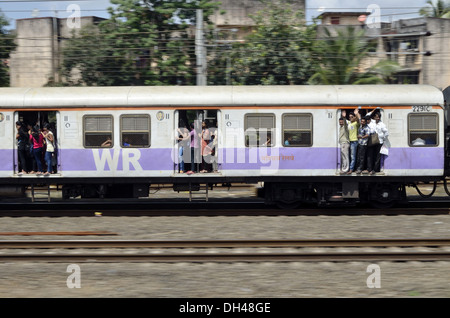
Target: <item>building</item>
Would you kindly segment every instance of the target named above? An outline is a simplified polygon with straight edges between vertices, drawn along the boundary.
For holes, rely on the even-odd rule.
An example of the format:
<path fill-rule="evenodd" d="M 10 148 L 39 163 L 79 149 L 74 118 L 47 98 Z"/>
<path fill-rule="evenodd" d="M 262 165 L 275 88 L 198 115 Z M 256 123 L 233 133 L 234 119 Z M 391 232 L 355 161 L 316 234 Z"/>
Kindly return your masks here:
<path fill-rule="evenodd" d="M 424 84 L 429 84 L 444 89 L 450 85 L 450 64 L 448 58 L 448 53 L 450 50 L 450 42 L 448 39 L 450 35 L 450 19 L 436 18 L 431 18 L 419 18 L 394 21 L 391 25 L 385 26 L 381 31 L 381 37 L 383 46 L 382 57 L 397 61 L 402 66 L 402 70 L 397 76 L 399 83 Z"/>
<path fill-rule="evenodd" d="M 17 47 L 15 51 L 11 53 L 9 62 L 10 68 L 10 87 L 39 87 L 43 86 L 49 82 L 49 80 L 59 81 L 58 67 L 61 60 L 61 51 L 64 44 L 64 40 L 72 36 L 72 31 L 78 29 L 71 27 L 71 20 L 51 17 L 43 17 L 39 18 L 20 19 L 16 20 Z M 81 27 L 88 25 L 93 25 L 104 19 L 94 17 L 82 17 L 80 20 Z"/>
<path fill-rule="evenodd" d="M 322 23 L 318 27 L 318 37 L 325 36 L 325 29 L 329 30 L 332 36 L 337 34 L 337 30 L 351 26 L 360 26 L 366 30 L 367 37 L 377 42 L 377 49 L 361 62 L 360 69 L 366 70 L 381 60 L 389 59 L 398 62 L 402 69 L 395 76 L 395 83 L 402 84 L 429 84 L 444 89 L 450 85 L 450 63 L 448 63 L 448 53 L 450 49 L 450 41 L 446 40 L 450 37 L 450 19 L 434 18 L 422 18 L 404 19 L 387 23 L 383 22 L 376 28 L 369 28 L 365 25 L 362 16 L 369 14 L 365 12 L 328 12 L 320 15 Z"/>
<path fill-rule="evenodd" d="M 69 38 L 74 28 L 70 28 L 68 19 L 51 17 L 20 19 L 16 21 L 17 47 L 10 57 L 10 87 L 38 87 L 46 85 L 50 81 L 60 82 L 58 70 L 61 60 L 61 52 L 65 39 Z M 217 30 L 221 30 L 227 39 L 243 38 L 249 31 L 254 24 L 249 15 L 261 10 L 263 6 L 259 0 L 244 0 L 240 1 L 228 0 L 222 0 L 220 10 L 213 15 L 211 19 Z M 95 17 L 81 17 L 81 27 L 88 25 L 94 25 L 103 19 Z M 293 1 L 294 7 L 305 11 L 305 0 Z"/>
<path fill-rule="evenodd" d="M 234 0 L 221 0 L 221 5 L 219 10 L 215 12 L 215 14 L 210 17 L 217 30 L 230 31 L 235 39 L 241 39 L 252 30 L 251 29 L 255 24 L 251 16 L 255 14 L 259 11 L 264 10 L 265 6 L 260 0 L 242 0 L 238 1 Z M 291 2 L 294 9 L 303 11 L 304 13 L 306 8 L 305 1 L 307 0 L 295 0 Z"/>

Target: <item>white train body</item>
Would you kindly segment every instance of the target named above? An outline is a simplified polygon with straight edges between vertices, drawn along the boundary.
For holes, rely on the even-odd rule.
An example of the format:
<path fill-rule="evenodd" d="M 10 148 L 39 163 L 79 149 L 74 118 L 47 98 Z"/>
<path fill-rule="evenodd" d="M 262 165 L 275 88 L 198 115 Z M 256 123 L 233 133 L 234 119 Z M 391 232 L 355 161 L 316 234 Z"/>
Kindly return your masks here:
<path fill-rule="evenodd" d="M 13 184 L 15 179 L 20 184 L 34 183 L 38 177 L 31 175 L 18 176 L 18 166 L 15 123 L 22 116 L 42 114 L 54 116 L 57 138 L 58 172 L 45 179 L 56 183 L 79 178 L 93 180 L 95 178 L 133 181 L 149 184 L 154 181 L 172 183 L 191 182 L 194 178 L 243 181 L 307 182 L 318 178 L 322 181 L 358 184 L 360 176 L 340 176 L 339 118 L 343 109 L 352 110 L 360 107 L 362 113 L 378 109 L 389 132 L 387 144 L 389 153 L 385 158 L 382 171 L 373 180 L 409 177 L 444 177 L 446 148 L 443 92 L 431 86 L 419 85 L 363 85 L 359 86 L 339 86 L 165 87 L 102 87 L 44 88 L 0 88 L 0 184 Z M 218 173 L 187 175 L 179 173 L 177 130 L 181 116 L 189 111 L 214 112 L 217 129 L 215 149 L 218 166 Z M 123 141 L 128 131 L 146 141 L 144 146 L 125 147 Z M 112 147 L 101 147 L 97 139 L 111 135 Z M 284 145 L 289 133 L 298 139 L 296 145 Z M 271 138 L 269 147 L 262 146 L 262 138 Z M 414 143 L 418 137 L 423 143 Z"/>

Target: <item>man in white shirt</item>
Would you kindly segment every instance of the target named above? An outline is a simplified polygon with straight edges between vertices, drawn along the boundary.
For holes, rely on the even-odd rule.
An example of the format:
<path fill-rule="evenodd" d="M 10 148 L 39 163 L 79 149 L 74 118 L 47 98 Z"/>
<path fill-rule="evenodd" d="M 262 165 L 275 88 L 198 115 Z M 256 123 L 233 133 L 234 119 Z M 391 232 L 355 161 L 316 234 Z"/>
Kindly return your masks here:
<path fill-rule="evenodd" d="M 376 124 L 375 126 L 375 130 L 378 135 L 378 140 L 379 138 L 380 144 L 376 146 L 375 146 L 374 150 L 375 154 L 375 161 L 374 168 L 376 172 L 379 172 L 381 168 L 381 160 L 383 155 L 380 152 L 382 146 L 389 134 L 388 130 L 385 124 L 380 120 L 381 116 L 379 112 L 375 112 L 373 116 L 373 120 L 374 119 Z"/>

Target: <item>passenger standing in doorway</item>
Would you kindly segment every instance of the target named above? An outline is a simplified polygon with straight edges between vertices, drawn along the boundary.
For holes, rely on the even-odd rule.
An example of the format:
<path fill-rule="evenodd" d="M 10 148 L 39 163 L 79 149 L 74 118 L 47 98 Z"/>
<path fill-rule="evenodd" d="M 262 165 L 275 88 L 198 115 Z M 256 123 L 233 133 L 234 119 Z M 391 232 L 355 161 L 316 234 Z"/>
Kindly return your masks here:
<path fill-rule="evenodd" d="M 30 131 L 30 142 L 32 142 L 33 146 L 33 156 L 37 165 L 37 175 L 41 175 L 44 171 L 43 170 L 41 159 L 43 147 L 44 138 L 42 134 L 40 133 L 40 129 L 37 125 L 33 127 L 32 131 Z"/>
<path fill-rule="evenodd" d="M 362 170 L 364 167 L 366 160 L 366 153 L 368 144 L 368 140 L 370 135 L 370 131 L 365 118 L 361 118 L 361 125 L 359 129 L 358 130 L 358 156 L 357 169 L 356 173 L 361 175 Z M 372 170 L 372 167 L 368 167 L 368 169 Z M 364 173 L 368 173 L 367 169 L 366 171 L 365 169 Z"/>
<path fill-rule="evenodd" d="M 29 172 L 28 168 L 27 151 L 29 143 L 29 138 L 28 133 L 25 126 L 23 122 L 17 121 L 19 122 L 16 122 L 17 133 L 16 135 L 18 151 L 18 175 L 22 175 L 24 172 L 25 174 Z"/>
<path fill-rule="evenodd" d="M 47 165 L 47 172 L 43 175 L 47 176 L 51 174 L 53 170 L 53 166 L 52 161 L 54 154 L 55 149 L 54 142 L 54 136 L 51 130 L 50 129 L 50 125 L 46 124 L 43 129 L 43 131 L 42 135 L 44 136 L 46 144 L 45 161 Z"/>
<path fill-rule="evenodd" d="M 204 120 L 202 123 L 201 148 L 202 160 L 202 168 L 201 173 L 211 172 L 212 168 L 211 161 L 211 154 L 212 152 L 210 146 L 209 146 L 211 138 L 211 134 L 208 126 Z"/>
<path fill-rule="evenodd" d="M 355 169 L 357 159 L 358 141 L 358 130 L 360 126 L 360 119 L 359 110 L 355 108 L 354 114 L 352 111 L 349 115 L 349 117 L 350 121 L 347 121 L 348 128 L 349 132 L 350 150 L 350 169 L 348 173 L 348 174 L 352 174 Z"/>
<path fill-rule="evenodd" d="M 187 172 L 189 173 L 187 174 L 191 174 L 195 172 L 198 173 L 199 171 L 199 164 L 201 161 L 201 149 L 199 146 L 199 141 L 201 137 L 201 133 L 200 129 L 198 129 L 194 123 L 193 121 L 190 126 L 191 130 L 189 134 L 191 139 L 190 145 L 191 149 L 191 170 Z"/>
<path fill-rule="evenodd" d="M 185 171 L 185 158 L 189 153 L 190 155 L 189 142 L 190 136 L 188 131 L 184 123 L 181 123 L 179 128 L 177 130 L 178 134 L 179 156 L 179 173 L 184 173 Z"/>
<path fill-rule="evenodd" d="M 218 134 L 217 123 L 211 134 L 212 142 L 212 166 L 213 172 L 217 173 L 218 171 L 218 148 L 217 150 L 218 144 Z"/>
<path fill-rule="evenodd" d="M 380 143 L 380 144 L 375 146 L 374 151 L 375 162 L 374 165 L 374 170 L 375 172 L 379 172 L 381 171 L 382 163 L 381 163 L 383 158 L 384 160 L 384 155 L 380 153 L 381 148 L 389 134 L 388 130 L 386 126 L 381 120 L 381 116 L 379 112 L 375 112 L 377 113 L 374 113 L 373 118 L 375 121 L 375 129 L 379 139 Z"/>
<path fill-rule="evenodd" d="M 366 152 L 366 160 L 365 167 L 368 171 L 370 175 L 374 174 L 373 169 L 374 171 L 375 153 L 375 146 L 368 142 L 368 144 Z M 376 134 L 376 126 L 375 121 L 372 121 L 370 115 L 366 115 L 365 117 L 367 126 L 368 126 L 369 130 L 369 138 L 371 138 L 371 135 Z"/>
<path fill-rule="evenodd" d="M 343 117 L 342 116 L 339 120 L 339 142 L 341 149 L 341 156 L 340 154 L 341 162 L 341 174 L 347 173 L 349 171 L 350 163 L 349 159 L 350 151 L 349 153 L 350 148 L 350 144 L 348 127 L 346 121 L 347 120 Z"/>

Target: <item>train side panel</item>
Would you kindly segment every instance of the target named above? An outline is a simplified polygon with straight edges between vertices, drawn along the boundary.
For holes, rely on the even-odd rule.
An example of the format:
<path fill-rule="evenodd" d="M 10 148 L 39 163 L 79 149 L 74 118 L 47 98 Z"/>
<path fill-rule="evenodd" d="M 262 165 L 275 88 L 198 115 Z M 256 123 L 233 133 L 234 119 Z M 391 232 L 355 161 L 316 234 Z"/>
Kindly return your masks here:
<path fill-rule="evenodd" d="M 174 169 L 174 147 L 175 141 L 173 121 L 173 111 L 128 109 L 130 110 L 88 111 L 84 112 L 76 111 L 65 111 L 61 112 L 62 124 L 60 157 L 61 163 L 61 172 L 64 177 L 131 177 L 172 176 Z M 149 119 L 149 142 L 144 146 L 125 146 L 123 123 L 121 121 L 124 116 L 132 117 L 144 117 Z M 110 131 L 112 146 L 86 145 L 86 129 L 85 125 L 86 115 L 93 119 L 109 116 L 111 120 L 111 127 L 102 128 Z M 107 132 L 103 132 L 106 141 Z"/>
<path fill-rule="evenodd" d="M 16 157 L 17 157 L 16 134 L 16 130 L 14 118 L 14 113 L 10 111 L 0 111 L 0 178 L 12 177 L 14 172 L 14 164 L 17 160 Z"/>
<path fill-rule="evenodd" d="M 384 172 L 386 176 L 442 176 L 444 172 L 445 146 L 444 119 L 443 109 L 440 107 L 432 107 L 430 106 L 423 108 L 421 112 L 415 111 L 419 108 L 413 106 L 396 109 L 391 108 L 385 110 L 385 114 L 383 120 L 387 127 L 389 132 L 388 143 L 388 154 L 385 158 L 384 165 Z"/>
<path fill-rule="evenodd" d="M 226 176 L 268 176 L 272 175 L 285 176 L 331 176 L 336 174 L 338 151 L 336 137 L 337 124 L 336 123 L 336 110 L 323 108 L 306 107 L 301 109 L 285 109 L 275 108 L 228 110 L 224 111 L 226 117 L 225 124 L 223 128 L 224 142 L 220 150 L 220 157 L 222 174 Z M 256 117 L 265 118 L 265 116 L 274 116 L 274 130 L 266 132 L 270 138 L 270 147 L 261 145 L 253 146 L 246 144 L 248 136 L 251 135 L 250 121 L 248 115 Z M 285 145 L 287 132 L 286 116 L 310 119 L 312 124 L 306 130 L 312 140 L 299 146 Z"/>

